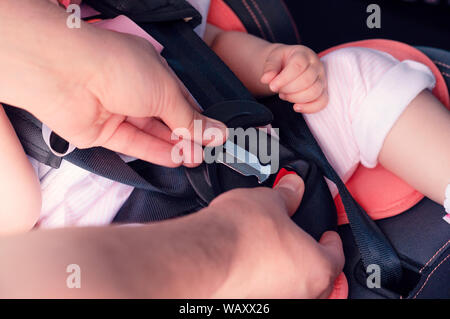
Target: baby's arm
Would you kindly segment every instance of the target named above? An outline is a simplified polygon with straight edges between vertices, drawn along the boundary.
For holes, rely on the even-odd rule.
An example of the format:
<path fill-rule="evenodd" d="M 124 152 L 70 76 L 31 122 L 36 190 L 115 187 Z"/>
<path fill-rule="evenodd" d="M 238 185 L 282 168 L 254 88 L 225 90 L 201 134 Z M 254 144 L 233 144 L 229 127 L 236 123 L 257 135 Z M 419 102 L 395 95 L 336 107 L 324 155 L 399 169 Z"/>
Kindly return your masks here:
<path fill-rule="evenodd" d="M 450 112 L 428 91 L 424 91 L 413 100 L 402 114 L 388 134 L 378 157 L 379 161 L 382 165 L 396 174 L 422 193 L 438 203 L 443 204 L 445 199 L 445 189 L 450 183 Z"/>
<path fill-rule="evenodd" d="M 4 111 L 3 107 L 0 104 L 0 211 L 0 235 L 5 235 L 29 230 L 33 227 L 37 220 L 41 210 L 41 193 L 39 181 L 31 164 L 26 156 L 15 132 Z"/>
<path fill-rule="evenodd" d="M 325 71 L 322 63 L 314 52 L 305 46 L 295 45 L 274 44 L 245 33 L 224 31 L 208 24 L 205 36 L 205 41 L 221 58 L 230 68 L 250 91 L 256 96 L 266 96 L 278 93 L 281 99 L 294 103 L 294 110 L 304 113 L 314 113 L 325 107 L 328 102 Z"/>

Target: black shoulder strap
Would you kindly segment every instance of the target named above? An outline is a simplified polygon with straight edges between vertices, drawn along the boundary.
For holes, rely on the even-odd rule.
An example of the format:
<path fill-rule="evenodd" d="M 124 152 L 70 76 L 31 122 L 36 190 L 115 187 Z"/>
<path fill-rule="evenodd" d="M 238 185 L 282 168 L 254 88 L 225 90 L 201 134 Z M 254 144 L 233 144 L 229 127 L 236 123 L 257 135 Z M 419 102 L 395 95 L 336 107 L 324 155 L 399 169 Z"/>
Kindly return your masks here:
<path fill-rule="evenodd" d="M 146 22 L 163 22 L 184 20 L 189 22 L 192 28 L 200 24 L 202 20 L 200 13 L 185 0 L 142 0 L 138 1 L 120 0 L 110 0 L 104 1 L 86 0 L 85 2 L 98 11 L 104 16 L 108 18 L 116 17 L 117 15 L 124 14 L 137 23 Z"/>
<path fill-rule="evenodd" d="M 139 24 L 143 29 L 154 37 L 159 42 L 165 47 L 161 54 L 171 67 L 204 109 L 208 109 L 214 105 L 223 102 L 233 100 L 244 100 L 256 102 L 250 93 L 236 77 L 234 74 L 224 63 L 184 21 L 178 21 L 171 23 L 143 23 Z"/>
<path fill-rule="evenodd" d="M 40 162 L 54 168 L 59 168 L 62 159 L 59 157 L 53 154 L 45 142 L 42 135 L 42 123 L 31 114 L 25 110 L 8 105 L 3 104 L 4 110 L 12 124 L 26 154 Z"/>

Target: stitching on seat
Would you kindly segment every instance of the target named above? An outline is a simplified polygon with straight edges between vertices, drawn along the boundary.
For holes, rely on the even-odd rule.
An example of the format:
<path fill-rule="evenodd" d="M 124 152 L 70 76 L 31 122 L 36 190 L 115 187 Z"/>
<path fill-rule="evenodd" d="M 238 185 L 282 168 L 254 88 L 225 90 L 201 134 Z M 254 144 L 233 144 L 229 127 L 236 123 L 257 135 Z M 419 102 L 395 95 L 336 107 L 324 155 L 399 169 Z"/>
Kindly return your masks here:
<path fill-rule="evenodd" d="M 428 261 L 420 270 L 419 273 L 423 273 L 422 272 L 435 257 L 450 243 L 450 240 L 448 240 L 440 249 L 436 251 L 436 252 Z"/>
<path fill-rule="evenodd" d="M 437 60 L 433 60 L 434 63 L 436 64 L 447 68 L 450 69 L 450 65 L 449 65 Z"/>
<path fill-rule="evenodd" d="M 450 74 L 445 72 L 442 72 L 443 75 L 449 78 L 450 78 Z"/>
<path fill-rule="evenodd" d="M 255 1 L 256 0 L 250 0 L 253 4 L 255 7 L 257 11 L 261 16 L 263 20 L 263 21 L 267 27 L 271 36 L 273 41 L 276 41 L 276 39 L 272 29 L 267 19 L 262 11 L 258 5 Z"/>
<path fill-rule="evenodd" d="M 413 299 L 417 299 L 415 298 L 421 293 L 423 289 L 427 284 L 431 276 L 433 275 L 437 268 L 439 268 L 450 256 L 450 254 L 449 254 L 438 264 L 428 276 L 426 280 L 422 286 L 419 290 L 414 296 Z"/>
<path fill-rule="evenodd" d="M 249 5 L 246 0 L 242 0 L 242 2 L 246 8 L 247 10 L 250 14 L 257 26 L 260 31 L 261 34 L 266 41 L 267 39 L 267 38 L 263 30 L 261 25 L 258 20 L 255 14 L 251 9 Z"/>

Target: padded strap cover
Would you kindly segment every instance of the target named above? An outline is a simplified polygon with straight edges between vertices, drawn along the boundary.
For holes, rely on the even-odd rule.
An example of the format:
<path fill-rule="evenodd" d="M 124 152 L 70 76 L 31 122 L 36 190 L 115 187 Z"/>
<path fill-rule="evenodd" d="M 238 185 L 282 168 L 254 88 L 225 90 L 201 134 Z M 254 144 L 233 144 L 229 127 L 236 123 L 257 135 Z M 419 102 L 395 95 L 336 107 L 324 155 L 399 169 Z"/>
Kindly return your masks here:
<path fill-rule="evenodd" d="M 202 20 L 201 14 L 185 0 L 142 0 L 138 1 L 120 0 L 85 0 L 90 6 L 108 17 L 114 17 L 122 14 L 127 16 L 137 23 L 161 22 L 174 21 L 185 19 L 190 21 L 192 28 L 200 24 Z"/>

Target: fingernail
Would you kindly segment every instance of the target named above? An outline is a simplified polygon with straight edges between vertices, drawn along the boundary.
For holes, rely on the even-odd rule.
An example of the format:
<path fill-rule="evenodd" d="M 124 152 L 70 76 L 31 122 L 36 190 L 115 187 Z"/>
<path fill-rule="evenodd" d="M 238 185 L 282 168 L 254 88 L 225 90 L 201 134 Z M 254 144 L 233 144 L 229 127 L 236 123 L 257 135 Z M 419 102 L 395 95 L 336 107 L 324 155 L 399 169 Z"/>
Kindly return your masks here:
<path fill-rule="evenodd" d="M 294 105 L 294 110 L 297 112 L 302 112 L 303 108 L 301 105 Z"/>
<path fill-rule="evenodd" d="M 209 119 L 206 120 L 204 133 L 206 133 L 203 138 L 205 138 L 205 135 L 214 137 L 212 141 L 208 141 L 211 143 L 211 142 L 216 143 L 213 141 L 217 141 L 218 145 L 222 144 L 226 139 L 228 136 L 228 131 L 227 126 L 223 123 L 219 121 L 207 118 Z M 220 134 L 216 131 L 215 133 L 213 130 L 219 130 L 222 135 L 221 137 Z M 213 132 L 207 132 L 207 130 L 211 131 Z"/>
<path fill-rule="evenodd" d="M 270 74 L 269 73 L 265 73 L 261 78 L 261 80 L 259 80 L 263 83 L 267 83 L 268 82 L 268 78 Z"/>
<path fill-rule="evenodd" d="M 225 124 L 219 121 L 211 119 L 208 118 L 205 124 L 205 131 L 206 129 L 215 128 L 219 129 L 222 131 L 226 131 L 227 128 Z"/>
<path fill-rule="evenodd" d="M 303 183 L 301 178 L 298 175 L 294 174 L 290 174 L 283 177 L 276 186 L 276 188 L 280 188 L 279 187 L 283 188 L 288 189 L 296 193 L 300 192 L 301 188 L 303 187 Z"/>
<path fill-rule="evenodd" d="M 275 84 L 271 83 L 269 86 L 270 90 L 274 92 L 277 92 L 278 90 L 278 86 Z"/>

